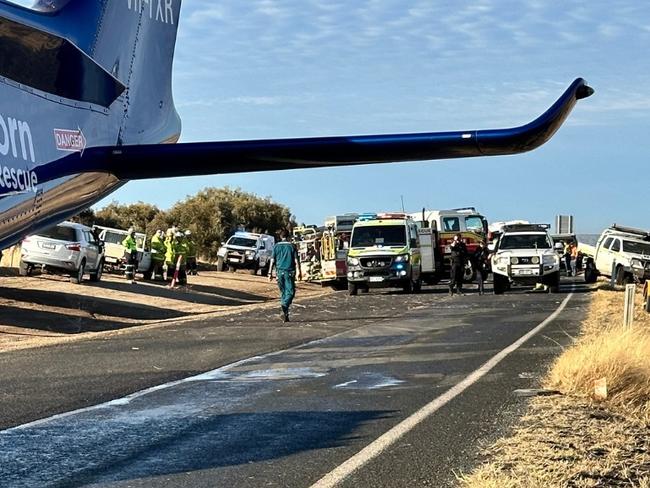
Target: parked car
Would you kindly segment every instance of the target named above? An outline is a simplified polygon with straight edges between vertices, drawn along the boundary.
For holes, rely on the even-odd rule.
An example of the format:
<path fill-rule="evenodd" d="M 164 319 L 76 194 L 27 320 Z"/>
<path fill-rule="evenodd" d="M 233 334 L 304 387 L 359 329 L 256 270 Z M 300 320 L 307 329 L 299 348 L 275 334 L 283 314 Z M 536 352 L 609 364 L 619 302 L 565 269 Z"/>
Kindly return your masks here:
<path fill-rule="evenodd" d="M 99 281 L 102 275 L 104 256 L 104 249 L 102 243 L 95 238 L 91 228 L 77 223 L 69 222 L 65 222 L 41 231 L 37 234 L 26 237 L 22 242 L 19 269 L 20 274 L 24 276 L 30 275 L 35 268 L 54 273 L 69 274 L 71 283 L 82 283 L 84 275 L 88 272 L 91 281 Z"/>

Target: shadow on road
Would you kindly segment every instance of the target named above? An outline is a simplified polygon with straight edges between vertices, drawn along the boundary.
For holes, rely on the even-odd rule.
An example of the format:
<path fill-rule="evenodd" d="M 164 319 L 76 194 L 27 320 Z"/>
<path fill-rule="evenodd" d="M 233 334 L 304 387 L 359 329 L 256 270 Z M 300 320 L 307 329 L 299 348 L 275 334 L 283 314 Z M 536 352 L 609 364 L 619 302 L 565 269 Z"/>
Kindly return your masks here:
<path fill-rule="evenodd" d="M 94 424 L 93 428 L 102 430 L 102 436 L 85 435 L 81 432 L 60 432 L 63 437 L 75 435 L 75 442 L 62 442 L 52 453 L 53 458 L 60 458 L 66 469 L 56 473 L 57 486 L 85 486 L 90 484 L 132 480 L 215 469 L 220 467 L 245 465 L 279 459 L 306 451 L 342 447 L 360 438 L 359 429 L 366 423 L 393 417 L 397 413 L 390 411 L 281 411 L 276 412 L 219 414 L 209 415 L 206 411 L 199 417 L 187 417 L 179 422 L 156 426 L 150 422 L 119 424 L 113 429 Z M 14 472 L 15 463 L 5 463 L 0 469 L 1 479 L 10 480 L 19 475 L 23 481 L 26 473 L 38 476 L 38 468 Z M 40 446 L 21 446 L 22 442 L 18 440 L 9 456 L 19 455 L 21 449 L 40 450 Z M 58 438 L 55 431 L 62 427 L 51 427 L 50 438 Z M 26 459 L 39 459 L 34 451 Z M 50 459 L 51 463 L 58 463 L 58 459 Z M 102 445 L 96 443 L 100 438 Z"/>
<path fill-rule="evenodd" d="M 158 320 L 181 317 L 189 314 L 183 312 L 142 304 L 83 295 L 83 289 L 77 288 L 70 289 L 80 293 L 65 293 L 48 290 L 20 289 L 0 287 L 0 298 L 24 302 L 30 302 L 38 305 L 72 309 L 73 310 L 82 310 L 92 315 L 96 314 L 138 320 Z M 0 323 L 7 323 L 4 319 L 5 312 L 0 310 Z"/>
<path fill-rule="evenodd" d="M 168 288 L 166 283 L 160 282 L 151 282 L 131 284 L 127 282 L 102 281 L 97 283 L 93 283 L 92 286 L 99 288 L 155 297 L 178 300 L 206 305 L 227 306 L 236 306 L 249 304 L 254 301 L 264 301 L 263 297 L 233 290 L 227 290 L 215 287 L 202 287 L 205 289 L 211 289 L 211 291 L 202 292 L 197 289 L 199 285 L 191 285 L 187 287 L 179 287 L 175 289 Z M 223 295 L 231 295 L 230 297 L 220 296 L 219 293 L 223 291 Z"/>

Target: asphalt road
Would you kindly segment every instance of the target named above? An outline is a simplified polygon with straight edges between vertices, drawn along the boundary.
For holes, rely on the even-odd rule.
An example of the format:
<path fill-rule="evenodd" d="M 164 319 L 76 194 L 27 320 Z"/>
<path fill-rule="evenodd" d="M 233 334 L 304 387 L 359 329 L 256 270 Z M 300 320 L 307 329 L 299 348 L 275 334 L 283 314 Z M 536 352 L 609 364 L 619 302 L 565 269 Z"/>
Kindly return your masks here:
<path fill-rule="evenodd" d="M 444 287 L 409 296 L 381 291 L 351 298 L 341 293 L 300 303 L 289 326 L 280 324 L 276 311 L 255 311 L 210 322 L 200 321 L 127 332 L 112 338 L 0 354 L 0 487 L 257 487 L 261 486 L 308 487 L 324 478 L 346 487 L 454 486 L 456 473 L 468 472 L 480 459 L 480 448 L 504 433 L 525 407 L 525 400 L 513 394 L 514 389 L 535 387 L 547 364 L 575 334 L 587 304 L 588 289 L 563 282 L 563 292 L 555 295 L 517 291 L 501 296 L 485 295 L 447 296 Z M 541 324 L 545 327 L 509 354 L 502 351 Z M 488 361 L 501 353 L 501 362 Z"/>

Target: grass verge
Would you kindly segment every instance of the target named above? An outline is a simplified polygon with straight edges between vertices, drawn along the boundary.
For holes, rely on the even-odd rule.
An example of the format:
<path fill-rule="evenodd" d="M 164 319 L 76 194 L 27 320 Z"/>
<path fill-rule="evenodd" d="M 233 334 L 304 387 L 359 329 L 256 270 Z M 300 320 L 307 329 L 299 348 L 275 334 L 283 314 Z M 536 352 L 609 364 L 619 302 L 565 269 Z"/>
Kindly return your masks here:
<path fill-rule="evenodd" d="M 521 419 L 510 437 L 500 440 L 485 451 L 489 460 L 469 476 L 460 476 L 460 485 L 470 488 L 576 487 L 612 487 L 625 486 L 650 487 L 650 315 L 643 311 L 638 292 L 634 327 L 622 328 L 623 293 L 602 286 L 594 295 L 579 338 L 573 346 L 565 351 L 554 363 L 544 381 L 544 386 L 561 391 L 563 395 L 536 398 L 531 403 L 527 415 Z M 606 379 L 607 399 L 597 400 L 594 395 L 594 380 Z"/>

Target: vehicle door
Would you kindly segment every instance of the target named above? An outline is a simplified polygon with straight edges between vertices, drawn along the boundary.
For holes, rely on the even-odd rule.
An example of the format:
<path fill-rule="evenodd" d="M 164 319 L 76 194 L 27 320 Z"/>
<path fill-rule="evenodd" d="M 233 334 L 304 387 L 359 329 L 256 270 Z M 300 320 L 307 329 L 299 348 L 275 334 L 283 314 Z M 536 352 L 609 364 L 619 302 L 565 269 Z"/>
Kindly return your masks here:
<path fill-rule="evenodd" d="M 421 256 L 419 236 L 418 234 L 417 227 L 414 223 L 407 224 L 407 235 L 409 240 L 408 244 L 409 244 L 411 258 L 412 262 L 413 276 L 416 279 L 418 279 L 421 273 Z"/>
<path fill-rule="evenodd" d="M 85 230 L 77 230 L 81 235 L 81 240 L 82 248 L 85 249 L 86 259 L 86 265 L 87 269 L 97 269 L 99 261 L 100 252 L 100 248 L 99 244 L 92 235 L 91 233 Z"/>
<path fill-rule="evenodd" d="M 611 273 L 612 268 L 615 263 L 619 263 L 623 261 L 621 256 L 622 246 L 622 242 L 620 238 L 615 238 L 612 243 L 610 247 L 609 253 L 610 257 L 609 268 L 603 272 L 607 273 Z"/>
<path fill-rule="evenodd" d="M 259 242 L 259 248 L 258 252 L 259 260 L 259 267 L 262 268 L 266 267 L 268 261 L 270 256 L 269 243 L 268 238 L 262 237 Z"/>
<path fill-rule="evenodd" d="M 611 272 L 613 257 L 609 249 L 615 239 L 612 237 L 607 237 L 603 243 L 597 251 L 596 260 L 596 267 L 599 271 L 599 272 L 608 276 Z"/>

